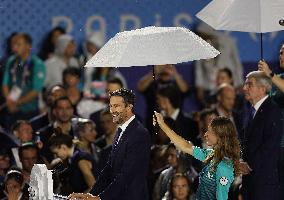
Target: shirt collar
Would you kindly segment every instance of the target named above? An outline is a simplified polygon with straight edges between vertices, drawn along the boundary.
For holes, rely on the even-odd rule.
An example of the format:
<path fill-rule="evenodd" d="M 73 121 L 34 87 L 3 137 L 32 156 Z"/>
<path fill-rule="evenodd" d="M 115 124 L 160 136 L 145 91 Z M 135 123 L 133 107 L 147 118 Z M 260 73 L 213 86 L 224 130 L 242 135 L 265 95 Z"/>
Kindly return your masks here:
<path fill-rule="evenodd" d="M 171 116 L 170 117 L 174 120 L 176 120 L 179 114 L 180 110 L 178 107 L 176 110 L 175 108 L 175 110 Z"/>
<path fill-rule="evenodd" d="M 122 132 L 124 132 L 129 124 L 130 124 L 133 119 L 134 121 L 135 115 L 134 115 L 129 119 L 125 122 L 125 123 L 118 127 L 122 129 Z"/>
<path fill-rule="evenodd" d="M 256 113 L 262 104 L 268 97 L 268 95 L 267 95 L 261 99 L 254 105 L 252 106 L 254 107 L 256 112 L 254 113 Z"/>

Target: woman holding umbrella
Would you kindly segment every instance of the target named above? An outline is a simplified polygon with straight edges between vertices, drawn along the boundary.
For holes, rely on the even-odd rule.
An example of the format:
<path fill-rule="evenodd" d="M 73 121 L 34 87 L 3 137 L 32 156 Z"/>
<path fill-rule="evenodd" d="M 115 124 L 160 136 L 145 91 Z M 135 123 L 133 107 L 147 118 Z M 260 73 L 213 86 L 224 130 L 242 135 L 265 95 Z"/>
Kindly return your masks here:
<path fill-rule="evenodd" d="M 196 196 L 199 199 L 214 200 L 212 199 L 223 200 L 228 199 L 228 195 L 229 189 L 235 177 L 239 175 L 240 171 L 239 161 L 240 157 L 240 147 L 235 128 L 231 120 L 223 117 L 217 117 L 212 120 L 208 127 L 208 131 L 204 134 L 208 145 L 212 147 L 212 149 L 202 149 L 193 145 L 191 142 L 184 139 L 177 134 L 166 125 L 162 116 L 160 113 L 155 112 L 154 120 L 154 124 L 158 123 L 160 127 L 177 147 L 183 151 L 189 154 L 205 163 L 205 165 L 200 174 L 200 180 Z"/>

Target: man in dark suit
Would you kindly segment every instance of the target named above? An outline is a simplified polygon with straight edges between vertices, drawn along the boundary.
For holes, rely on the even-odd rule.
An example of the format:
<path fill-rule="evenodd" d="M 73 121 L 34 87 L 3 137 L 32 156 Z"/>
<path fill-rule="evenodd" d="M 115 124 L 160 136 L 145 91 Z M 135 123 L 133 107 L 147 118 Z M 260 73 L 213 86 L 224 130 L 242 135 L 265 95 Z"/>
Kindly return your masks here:
<path fill-rule="evenodd" d="M 196 122 L 186 113 L 181 110 L 181 107 L 182 97 L 178 90 L 175 87 L 169 86 L 168 87 L 162 88 L 157 91 L 157 101 L 159 108 L 165 117 L 173 120 L 173 128 L 179 135 L 187 140 L 192 141 L 195 145 L 199 145 L 197 141 L 198 131 L 198 127 L 197 122 Z"/>
<path fill-rule="evenodd" d="M 244 200 L 268 200 L 266 199 L 280 200 L 280 193 L 279 172 L 278 165 L 280 149 L 280 140 L 282 132 L 282 116 L 281 111 L 272 101 L 268 94 L 271 89 L 272 85 L 271 79 L 262 72 L 258 71 L 248 73 L 243 90 L 244 89 L 245 98 L 250 102 L 252 106 L 250 114 L 248 116 L 248 120 L 241 137 L 243 152 L 243 162 L 241 162 L 241 169 L 243 176 L 242 188 L 243 192 Z"/>
<path fill-rule="evenodd" d="M 110 108 L 113 118 L 113 122 L 117 123 L 119 126 L 113 145 L 112 151 L 107 164 L 100 174 L 97 181 L 89 194 L 78 194 L 74 193 L 69 196 L 70 199 L 74 199 L 103 200 L 147 200 L 148 198 L 147 180 L 146 180 L 148 172 L 151 141 L 150 134 L 136 118 L 134 114 L 134 108 L 135 96 L 132 91 L 123 88 L 110 93 Z"/>

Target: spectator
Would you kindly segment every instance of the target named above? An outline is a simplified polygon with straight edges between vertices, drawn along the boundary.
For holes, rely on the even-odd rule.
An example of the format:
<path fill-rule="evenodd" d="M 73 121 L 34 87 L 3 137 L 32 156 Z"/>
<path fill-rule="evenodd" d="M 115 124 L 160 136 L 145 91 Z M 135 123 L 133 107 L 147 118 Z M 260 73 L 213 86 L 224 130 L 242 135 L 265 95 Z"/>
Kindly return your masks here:
<path fill-rule="evenodd" d="M 1 193 L 3 192 L 5 194 L 5 198 L 0 198 L 3 200 L 29 200 L 29 198 L 28 185 L 24 182 L 24 178 L 21 170 L 17 168 L 11 168 L 7 173 L 3 187 Z"/>
<path fill-rule="evenodd" d="M 166 192 L 169 188 L 169 183 L 171 179 L 175 173 L 185 173 L 192 182 L 194 182 L 195 178 L 199 175 L 198 174 L 194 168 L 191 164 L 192 163 L 186 162 L 189 160 L 182 153 L 177 150 L 173 144 L 169 144 L 167 150 L 167 155 L 168 163 L 170 167 L 162 171 L 155 185 L 155 187 L 153 195 L 153 200 L 157 200 L 162 199 Z"/>
<path fill-rule="evenodd" d="M 29 142 L 33 140 L 33 130 L 31 125 L 28 121 L 24 120 L 18 120 L 12 125 L 11 130 L 11 131 L 14 135 L 19 141 L 20 144 L 27 142 Z"/>
<path fill-rule="evenodd" d="M 181 97 L 179 91 L 175 88 L 170 86 L 168 87 L 162 88 L 157 91 L 157 99 L 158 105 L 162 112 L 164 113 L 165 117 L 167 117 L 171 118 L 174 122 L 174 130 L 178 132 L 182 137 L 193 142 L 195 144 L 197 144 L 198 128 L 198 126 L 196 122 L 187 114 L 182 111 L 181 104 Z"/>
<path fill-rule="evenodd" d="M 23 174 L 25 183 L 29 183 L 30 179 L 31 171 L 34 164 L 47 164 L 44 158 L 40 156 L 39 150 L 37 146 L 32 142 L 25 142 L 27 143 L 23 143 L 19 148 L 19 156 L 22 166 Z"/>
<path fill-rule="evenodd" d="M 181 96 L 181 105 L 178 106 L 182 108 L 182 103 L 184 97 L 188 91 L 188 86 L 181 75 L 179 74 L 174 65 L 157 65 L 153 67 L 157 76 L 157 80 L 153 80 L 152 72 L 151 72 L 147 74 L 138 81 L 137 87 L 138 91 L 142 93 L 145 99 L 147 107 L 146 114 L 146 125 L 149 131 L 150 130 L 153 134 L 153 126 L 152 119 L 153 111 L 157 109 L 158 107 L 156 103 L 156 94 L 158 89 L 165 88 L 171 86 L 178 89 L 178 96 Z"/>
<path fill-rule="evenodd" d="M 1 186 L 4 182 L 6 174 L 8 170 L 11 166 L 12 164 L 11 155 L 9 151 L 8 150 L 8 149 L 1 148 L 0 153 L 0 184 Z"/>
<path fill-rule="evenodd" d="M 170 181 L 170 185 L 169 189 L 165 195 L 162 200 L 193 200 L 195 199 L 195 195 L 191 186 L 192 184 L 186 175 L 178 173 L 172 177 Z"/>
<path fill-rule="evenodd" d="M 54 134 L 49 140 L 49 146 L 52 152 L 63 161 L 68 163 L 68 167 L 66 171 L 61 176 L 64 180 L 62 184 L 63 187 L 60 193 L 64 195 L 68 195 L 74 192 L 88 192 L 92 187 L 95 182 L 95 176 L 97 168 L 94 161 L 90 155 L 76 148 L 73 143 L 73 139 L 71 136 L 63 134 Z M 71 188 L 68 188 L 67 185 L 70 185 Z"/>
<path fill-rule="evenodd" d="M 75 109 L 76 107 L 76 106 L 79 102 L 83 96 L 83 95 L 78 88 L 79 83 L 81 78 L 81 73 L 79 69 L 80 68 L 72 67 L 67 67 L 63 72 L 63 84 L 65 88 L 67 96 L 70 100 Z"/>
<path fill-rule="evenodd" d="M 220 56 L 213 59 L 202 60 L 196 61 L 194 66 L 195 72 L 195 84 L 197 88 L 197 97 L 202 106 L 207 105 L 207 98 L 216 87 L 216 77 L 218 70 L 223 68 L 227 68 L 231 70 L 233 75 L 234 86 L 237 88 L 241 88 L 243 81 L 243 68 L 236 45 L 235 39 L 229 35 L 216 31 L 206 24 L 201 22 L 197 27 L 197 32 L 206 40 L 210 43 L 221 52 Z"/>
<path fill-rule="evenodd" d="M 42 43 L 42 45 L 38 55 L 39 55 L 40 58 L 45 61 L 46 60 L 54 55 L 55 45 L 57 40 L 59 36 L 65 34 L 65 30 L 63 28 L 59 27 L 55 27 L 46 35 Z"/>
<path fill-rule="evenodd" d="M 47 126 L 54 121 L 54 117 L 52 113 L 52 109 L 54 102 L 58 99 L 62 97 L 67 96 L 66 92 L 63 86 L 61 85 L 54 85 L 54 86 L 50 88 L 51 89 L 47 91 L 46 104 L 47 105 L 44 112 L 30 119 L 29 121 L 31 124 L 34 130 L 37 131 Z"/>
<path fill-rule="evenodd" d="M 97 133 L 95 127 L 96 127 L 95 123 L 88 119 L 80 119 L 77 125 L 77 131 L 79 138 L 79 142 L 77 146 L 79 149 L 90 154 L 94 159 L 96 162 L 97 164 L 99 161 L 99 154 L 100 150 L 94 143 L 96 139 Z"/>
<path fill-rule="evenodd" d="M 100 156 L 99 161 L 99 168 L 102 170 L 105 165 L 107 162 L 107 161 L 112 149 L 112 146 L 115 136 L 118 127 L 116 123 L 113 122 L 112 115 L 110 112 L 110 110 L 108 108 L 100 112 L 100 124 L 103 131 L 103 135 L 96 140 L 95 143 L 95 144 L 101 148 Z"/>
<path fill-rule="evenodd" d="M 3 94 L 6 99 L 6 104 L 8 112 L 4 120 L 7 128 L 18 119 L 28 119 L 38 114 L 38 100 L 39 94 L 42 90 L 45 77 L 45 67 L 42 61 L 38 57 L 31 55 L 32 41 L 31 37 L 25 33 L 19 33 L 17 37 L 15 50 L 17 55 L 9 57 L 6 67 L 3 79 L 3 84 L 2 88 Z"/>
<path fill-rule="evenodd" d="M 87 63 L 87 61 L 93 57 L 100 49 L 104 44 L 105 42 L 105 37 L 103 33 L 101 32 L 94 32 L 89 36 L 83 44 L 82 47 L 83 53 L 80 57 L 80 65 L 83 66 Z M 96 68 L 87 68 L 83 71 L 85 71 L 85 78 L 88 79 L 87 77 L 91 77 L 88 75 L 92 74 L 95 69 Z"/>
<path fill-rule="evenodd" d="M 55 49 L 55 55 L 45 61 L 46 68 L 47 70 L 47 74 L 45 82 L 45 86 L 48 90 L 51 86 L 58 84 L 62 84 L 62 77 L 64 69 L 68 67 L 79 67 L 79 65 L 78 61 L 74 56 L 76 52 L 76 46 L 72 36 L 66 34 L 62 34 L 64 35 L 59 36 L 56 42 Z"/>
<path fill-rule="evenodd" d="M 234 110 L 234 107 L 236 99 L 236 94 L 235 90 L 232 86 L 225 83 L 221 85 L 220 85 L 217 92 L 217 103 L 214 109 L 217 115 L 218 116 L 222 116 L 230 119 L 234 124 L 238 132 L 239 133 L 240 133 L 243 127 L 242 122 L 242 118 L 240 114 Z"/>
<path fill-rule="evenodd" d="M 108 101 L 107 84 L 109 79 L 113 79 L 116 78 L 120 80 L 121 81 L 124 88 L 127 88 L 127 84 L 125 79 L 121 73 L 116 69 L 114 68 L 105 67 L 101 67 L 96 69 L 93 73 L 87 76 L 91 76 L 89 86 L 86 82 L 84 88 L 84 92 L 85 96 L 94 98 L 97 100 L 105 102 Z"/>
<path fill-rule="evenodd" d="M 5 68 L 6 63 L 9 57 L 15 54 L 15 46 L 17 37 L 17 32 L 13 32 L 7 39 L 6 41 L 6 45 L 5 47 L 6 51 L 3 57 L 1 58 L 0 63 L 0 86 L 2 89 L 2 83 L 3 75 Z M 0 93 L 0 118 L 2 118 L 1 116 L 6 114 L 3 108 L 4 108 L 5 103 L 5 99 L 2 93 Z M 1 121 L 0 123 L 1 125 Z"/>

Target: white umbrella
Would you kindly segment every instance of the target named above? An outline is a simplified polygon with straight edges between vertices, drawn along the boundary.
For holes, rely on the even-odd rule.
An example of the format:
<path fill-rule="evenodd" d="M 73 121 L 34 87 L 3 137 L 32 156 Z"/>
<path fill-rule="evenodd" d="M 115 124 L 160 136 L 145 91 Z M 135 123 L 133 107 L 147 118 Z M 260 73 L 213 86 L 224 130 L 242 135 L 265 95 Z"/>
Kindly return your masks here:
<path fill-rule="evenodd" d="M 197 17 L 211 26 L 217 30 L 224 30 L 233 31 L 250 32 L 261 33 L 261 58 L 263 57 L 262 38 L 262 33 L 284 30 L 283 22 L 284 14 L 284 0 L 213 0 L 204 8 L 196 15 Z"/>
<path fill-rule="evenodd" d="M 221 53 L 201 38 L 186 28 L 176 27 L 145 27 L 147 28 L 138 29 L 130 31 L 126 31 L 118 33 L 103 46 L 86 64 L 85 67 L 120 67 L 141 66 L 152 65 L 173 64 L 202 59 L 207 59 L 215 57 Z"/>

